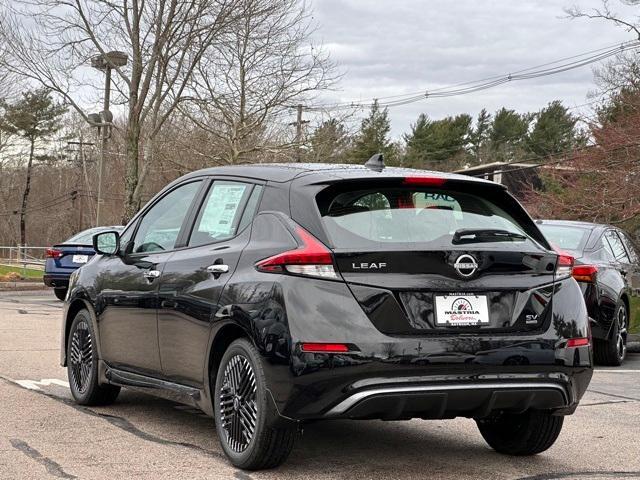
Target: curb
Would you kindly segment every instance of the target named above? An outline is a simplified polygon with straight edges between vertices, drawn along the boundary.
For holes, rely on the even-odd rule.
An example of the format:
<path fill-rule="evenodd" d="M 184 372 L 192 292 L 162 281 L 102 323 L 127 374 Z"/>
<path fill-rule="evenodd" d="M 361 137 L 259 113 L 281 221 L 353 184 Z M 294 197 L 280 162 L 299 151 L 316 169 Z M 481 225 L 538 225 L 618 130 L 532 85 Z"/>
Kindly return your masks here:
<path fill-rule="evenodd" d="M 39 292 L 49 290 L 49 287 L 47 287 L 43 284 L 39 284 L 35 282 L 0 282 L 0 292 L 23 292 L 21 291 Z"/>

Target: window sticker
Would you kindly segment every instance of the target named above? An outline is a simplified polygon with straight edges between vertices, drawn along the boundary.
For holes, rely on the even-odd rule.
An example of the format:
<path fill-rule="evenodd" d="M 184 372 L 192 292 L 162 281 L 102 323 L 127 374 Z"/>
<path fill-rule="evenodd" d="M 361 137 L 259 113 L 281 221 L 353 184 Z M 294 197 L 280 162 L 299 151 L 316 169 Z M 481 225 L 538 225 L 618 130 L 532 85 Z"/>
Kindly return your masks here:
<path fill-rule="evenodd" d="M 211 192 L 200 223 L 198 231 L 206 232 L 213 237 L 229 236 L 233 234 L 233 221 L 247 186 L 240 184 L 215 184 Z"/>

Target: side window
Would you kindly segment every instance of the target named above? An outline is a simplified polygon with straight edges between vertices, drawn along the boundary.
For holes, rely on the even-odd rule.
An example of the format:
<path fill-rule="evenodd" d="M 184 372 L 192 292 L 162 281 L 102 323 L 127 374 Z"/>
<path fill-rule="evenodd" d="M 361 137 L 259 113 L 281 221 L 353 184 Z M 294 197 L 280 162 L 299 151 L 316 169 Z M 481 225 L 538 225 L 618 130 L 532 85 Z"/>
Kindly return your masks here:
<path fill-rule="evenodd" d="M 145 214 L 140 223 L 135 237 L 133 253 L 173 250 L 185 217 L 193 200 L 201 185 L 201 180 L 180 186 L 166 195 L 160 200 Z"/>
<path fill-rule="evenodd" d="M 251 223 L 255 215 L 257 209 L 261 194 L 262 190 L 262 186 L 256 185 L 253 190 L 249 199 L 244 209 L 238 228 L 238 232 L 242 231 L 245 227 Z"/>
<path fill-rule="evenodd" d="M 635 246 L 626 233 L 619 232 L 619 235 L 626 248 L 628 254 L 630 258 L 632 263 L 638 263 L 639 258 L 636 250 Z"/>
<path fill-rule="evenodd" d="M 612 230 L 608 230 L 605 234 L 605 238 L 616 261 L 621 262 L 628 263 L 629 259 L 626 252 L 623 244 L 616 232 Z"/>
<path fill-rule="evenodd" d="M 603 234 L 599 241 L 597 250 L 601 259 L 608 262 L 614 262 L 615 258 L 612 250 L 609 244 L 605 238 Z"/>
<path fill-rule="evenodd" d="M 251 185 L 237 182 L 223 181 L 215 181 L 212 185 L 202 206 L 197 216 L 189 242 L 189 246 L 197 246 L 222 241 L 233 237 L 237 233 L 244 202 L 251 189 Z"/>

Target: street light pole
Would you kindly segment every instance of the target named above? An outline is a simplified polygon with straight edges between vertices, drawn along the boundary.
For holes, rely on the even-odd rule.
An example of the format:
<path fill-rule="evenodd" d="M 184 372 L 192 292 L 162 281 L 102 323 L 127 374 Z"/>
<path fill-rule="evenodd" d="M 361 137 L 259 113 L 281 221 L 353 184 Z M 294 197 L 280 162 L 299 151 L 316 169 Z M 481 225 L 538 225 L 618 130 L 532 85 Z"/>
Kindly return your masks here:
<path fill-rule="evenodd" d="M 108 139 L 110 138 L 113 116 L 109 110 L 110 102 L 111 78 L 111 72 L 113 68 L 119 68 L 127 65 L 128 57 L 126 53 L 118 51 L 112 51 L 94 56 L 91 60 L 91 66 L 105 73 L 105 85 L 103 111 L 98 114 L 88 114 L 89 123 L 98 128 L 99 135 L 101 132 L 101 149 L 98 168 L 97 202 L 96 209 L 96 226 L 100 226 L 102 222 L 102 205 L 103 201 L 102 197 L 104 169 Z"/>
<path fill-rule="evenodd" d="M 101 204 L 103 203 L 102 194 L 102 189 L 104 169 L 105 159 L 109 134 L 108 129 L 111 127 L 103 124 L 101 131 L 102 135 L 101 148 L 98 169 L 97 203 L 96 210 L 96 226 L 101 226 Z M 110 103 L 111 77 L 111 67 L 107 65 L 105 72 L 105 92 L 104 97 L 103 112 L 108 112 Z"/>

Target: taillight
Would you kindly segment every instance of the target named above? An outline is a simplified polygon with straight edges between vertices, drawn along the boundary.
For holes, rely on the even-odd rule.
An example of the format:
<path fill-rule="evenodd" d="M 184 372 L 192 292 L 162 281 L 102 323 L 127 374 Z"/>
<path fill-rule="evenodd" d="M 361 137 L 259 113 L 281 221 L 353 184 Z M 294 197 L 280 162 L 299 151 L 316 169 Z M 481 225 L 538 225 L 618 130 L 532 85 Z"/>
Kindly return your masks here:
<path fill-rule="evenodd" d="M 591 283 L 595 283 L 596 275 L 598 271 L 598 267 L 594 265 L 578 265 L 573 267 L 572 271 L 572 275 L 576 281 L 583 282 Z"/>
<path fill-rule="evenodd" d="M 301 275 L 337 279 L 338 277 L 335 270 L 333 260 L 333 256 L 330 250 L 312 235 L 300 226 L 296 226 L 295 233 L 301 244 L 297 249 L 287 251 L 262 260 L 256 264 L 256 269 L 263 272 L 272 273 L 283 273 L 287 272 Z"/>
<path fill-rule="evenodd" d="M 590 345 L 590 339 L 588 338 L 572 338 L 567 341 L 566 346 L 568 348 L 575 347 L 586 346 Z"/>
<path fill-rule="evenodd" d="M 47 248 L 45 251 L 45 257 L 48 258 L 58 259 L 58 258 L 62 257 L 63 253 L 62 251 L 57 249 L 51 248 Z"/>
<path fill-rule="evenodd" d="M 347 344 L 329 343 L 302 343 L 301 348 L 302 352 L 307 353 L 344 353 L 349 352 L 349 347 Z"/>
<path fill-rule="evenodd" d="M 555 250 L 558 254 L 556 266 L 556 277 L 561 277 L 570 276 L 572 273 L 574 262 L 574 257 L 556 248 Z"/>
<path fill-rule="evenodd" d="M 446 178 L 435 176 L 409 176 L 404 178 L 404 185 L 423 186 L 432 186 L 437 187 L 442 186 L 446 182 Z"/>

